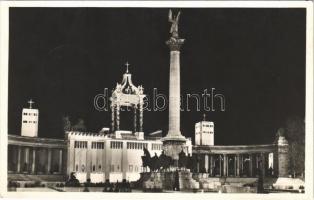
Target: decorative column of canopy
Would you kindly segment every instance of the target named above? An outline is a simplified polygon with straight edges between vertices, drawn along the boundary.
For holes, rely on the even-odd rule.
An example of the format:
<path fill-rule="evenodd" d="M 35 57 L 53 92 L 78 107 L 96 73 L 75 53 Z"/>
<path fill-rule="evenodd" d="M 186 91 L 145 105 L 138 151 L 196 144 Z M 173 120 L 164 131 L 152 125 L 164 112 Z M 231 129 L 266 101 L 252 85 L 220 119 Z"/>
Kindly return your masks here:
<path fill-rule="evenodd" d="M 133 105 L 134 119 L 134 130 L 132 131 L 137 132 L 137 127 L 138 129 L 137 124 L 137 105 Z"/>
<path fill-rule="evenodd" d="M 119 132 L 120 128 L 120 106 L 118 102 L 115 107 L 116 107 L 116 111 L 115 109 L 116 113 L 116 123 L 115 121 L 116 125 L 116 130 L 118 130 Z"/>
<path fill-rule="evenodd" d="M 139 106 L 139 132 L 143 132 L 143 102 L 141 99 Z"/>
<path fill-rule="evenodd" d="M 143 109 L 144 99 L 146 95 L 143 95 L 144 89 L 141 85 L 137 87 L 132 83 L 132 76 L 128 68 L 130 63 L 126 63 L 127 70 L 123 75 L 122 82 L 117 84 L 113 91 L 110 99 L 111 103 L 111 132 L 120 131 L 120 113 L 121 107 L 129 107 L 133 108 L 134 116 L 134 124 L 133 131 L 135 132 L 140 131 L 138 132 L 143 132 Z M 139 121 L 136 119 L 139 118 Z"/>
<path fill-rule="evenodd" d="M 115 129 L 115 105 L 111 105 L 111 130 L 114 131 Z"/>

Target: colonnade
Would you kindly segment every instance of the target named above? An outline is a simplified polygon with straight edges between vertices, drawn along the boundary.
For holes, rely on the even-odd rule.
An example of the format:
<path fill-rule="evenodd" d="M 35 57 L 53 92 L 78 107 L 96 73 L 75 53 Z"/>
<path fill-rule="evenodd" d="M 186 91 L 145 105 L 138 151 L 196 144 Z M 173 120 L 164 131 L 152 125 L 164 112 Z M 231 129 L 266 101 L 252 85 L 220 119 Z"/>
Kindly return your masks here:
<path fill-rule="evenodd" d="M 273 172 L 272 166 L 269 165 L 269 161 L 268 157 L 269 153 L 265 153 L 261 153 L 229 154 L 225 153 L 221 154 L 197 154 L 198 158 L 197 171 L 199 173 L 207 173 L 211 176 L 228 177 L 230 176 L 235 177 L 255 177 L 260 175 L 264 177 L 265 176 L 270 176 L 274 175 L 274 170 Z"/>
<path fill-rule="evenodd" d="M 45 147 L 37 147 L 17 145 L 9 145 L 8 150 L 8 169 L 9 173 L 14 173 L 37 174 L 63 174 L 64 168 L 63 170 L 64 158 L 65 154 L 64 149 L 60 149 Z"/>

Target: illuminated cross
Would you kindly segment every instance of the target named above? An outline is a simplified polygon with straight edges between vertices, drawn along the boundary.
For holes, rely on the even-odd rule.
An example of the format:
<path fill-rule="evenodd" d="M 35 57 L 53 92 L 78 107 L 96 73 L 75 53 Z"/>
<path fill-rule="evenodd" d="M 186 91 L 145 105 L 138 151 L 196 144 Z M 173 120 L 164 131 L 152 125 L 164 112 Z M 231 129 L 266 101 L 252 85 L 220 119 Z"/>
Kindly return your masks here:
<path fill-rule="evenodd" d="M 36 102 L 31 101 L 33 100 L 31 99 L 27 102 L 31 105 L 29 105 L 30 107 L 28 108 L 32 109 L 32 104 Z"/>
<path fill-rule="evenodd" d="M 125 64 L 127 68 L 126 74 L 127 73 L 129 73 L 129 69 L 128 68 L 130 64 L 127 62 L 125 63 L 127 64 Z"/>

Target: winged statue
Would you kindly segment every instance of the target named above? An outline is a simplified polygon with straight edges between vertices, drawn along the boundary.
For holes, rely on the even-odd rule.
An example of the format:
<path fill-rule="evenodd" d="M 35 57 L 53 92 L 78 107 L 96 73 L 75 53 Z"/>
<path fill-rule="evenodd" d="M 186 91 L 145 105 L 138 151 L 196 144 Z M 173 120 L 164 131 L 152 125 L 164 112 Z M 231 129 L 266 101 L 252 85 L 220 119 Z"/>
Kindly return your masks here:
<path fill-rule="evenodd" d="M 180 10 L 177 15 L 178 16 L 174 16 L 172 13 L 172 10 L 171 9 L 169 10 L 168 21 L 172 23 L 170 30 L 170 32 L 172 35 L 172 37 L 177 38 L 178 38 L 178 23 L 180 15 Z"/>

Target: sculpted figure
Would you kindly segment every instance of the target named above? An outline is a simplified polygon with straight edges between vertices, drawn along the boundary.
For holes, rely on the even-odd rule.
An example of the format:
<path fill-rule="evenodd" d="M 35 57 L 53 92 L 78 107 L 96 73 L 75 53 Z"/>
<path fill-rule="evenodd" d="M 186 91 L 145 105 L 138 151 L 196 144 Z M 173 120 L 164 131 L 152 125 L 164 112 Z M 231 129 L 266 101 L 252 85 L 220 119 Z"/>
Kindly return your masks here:
<path fill-rule="evenodd" d="M 172 23 L 170 30 L 170 32 L 172 35 L 173 36 L 171 37 L 178 38 L 178 23 L 180 15 L 180 10 L 177 15 L 178 16 L 173 16 L 172 11 L 171 9 L 169 10 L 168 21 Z"/>

